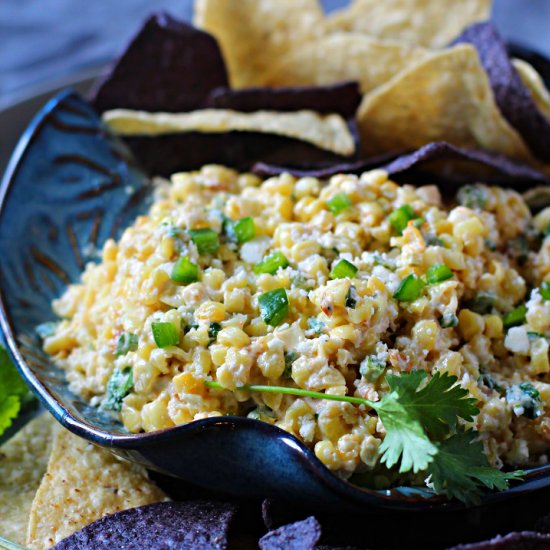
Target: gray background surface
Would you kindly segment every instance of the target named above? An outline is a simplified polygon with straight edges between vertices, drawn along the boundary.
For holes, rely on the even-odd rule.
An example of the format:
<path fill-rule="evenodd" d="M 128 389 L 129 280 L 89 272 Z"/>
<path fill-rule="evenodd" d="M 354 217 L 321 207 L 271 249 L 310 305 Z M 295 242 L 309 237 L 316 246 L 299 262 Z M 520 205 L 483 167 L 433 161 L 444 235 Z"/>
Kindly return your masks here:
<path fill-rule="evenodd" d="M 50 80 L 60 78 L 111 58 L 135 31 L 144 17 L 153 11 L 166 10 L 182 18 L 191 19 L 193 0 L 0 0 L 0 107 L 14 101 Z M 494 19 L 505 37 L 532 47 L 550 56 L 550 0 L 495 0 Z M 323 4 L 328 11 L 347 4 L 350 0 L 322 0 Z M 458 2 L 463 0 L 438 0 L 442 2 Z"/>

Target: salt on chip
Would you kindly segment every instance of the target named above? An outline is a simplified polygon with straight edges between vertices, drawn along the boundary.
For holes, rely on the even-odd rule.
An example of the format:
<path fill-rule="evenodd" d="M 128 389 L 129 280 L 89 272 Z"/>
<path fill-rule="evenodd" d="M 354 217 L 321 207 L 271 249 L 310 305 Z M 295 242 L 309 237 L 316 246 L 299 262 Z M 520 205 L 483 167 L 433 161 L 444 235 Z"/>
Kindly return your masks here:
<path fill-rule="evenodd" d="M 152 136 L 190 132 L 215 133 L 225 133 L 233 131 L 271 134 L 296 139 L 312 144 L 319 148 L 344 156 L 352 155 L 355 151 L 355 142 L 345 120 L 338 114 L 321 115 L 315 112 L 306 110 L 290 112 L 259 111 L 247 113 L 221 109 L 208 109 L 195 111 L 188 113 L 152 113 L 119 109 L 103 113 L 103 119 L 115 133 L 125 136 L 145 135 Z"/>
<path fill-rule="evenodd" d="M 263 84 L 263 77 L 270 65 L 285 52 L 299 44 L 304 43 L 323 33 L 325 20 L 323 11 L 317 0 L 196 0 L 195 6 L 194 24 L 217 37 L 229 70 L 230 82 L 233 87 L 245 87 Z"/>
<path fill-rule="evenodd" d="M 32 505 L 27 535 L 27 545 L 34 549 L 42 549 L 49 548 L 64 538 L 92 522 L 108 514 L 135 507 L 160 501 L 167 500 L 166 495 L 148 478 L 146 470 L 141 466 L 124 461 L 111 453 L 75 436 L 66 430 L 59 428 L 55 436 L 51 455 L 46 473 L 43 478 Z"/>
<path fill-rule="evenodd" d="M 544 115 L 550 121 L 550 93 L 545 84 L 541 76 L 531 64 L 521 59 L 512 59 L 512 64 L 519 75 L 523 84 L 529 91 L 534 102 L 540 113 Z"/>
<path fill-rule="evenodd" d="M 329 31 L 357 31 L 379 38 L 396 40 L 404 43 L 434 48 L 444 47 L 465 28 L 474 22 L 489 19 L 491 10 L 492 0 L 457 0 L 453 1 L 435 0 L 356 0 L 348 6 L 334 13 L 328 18 L 327 27 Z"/>
<path fill-rule="evenodd" d="M 484 149 L 520 160 L 532 161 L 531 155 L 524 141 L 502 116 L 495 102 L 488 78 L 480 63 L 475 49 L 470 45 L 460 45 L 431 56 L 414 67 L 398 75 L 381 87 L 366 95 L 359 109 L 358 122 L 364 150 L 370 154 L 379 154 L 384 152 L 415 149 L 434 141 L 446 141 L 453 145 L 474 149 Z"/>
<path fill-rule="evenodd" d="M 0 534 L 4 537 L 19 544 L 25 544 L 25 535 L 33 500 L 47 467 L 52 441 L 52 429 L 55 422 L 52 416 L 48 414 L 42 414 L 30 422 L 15 435 L 0 447 Z"/>
<path fill-rule="evenodd" d="M 274 59 L 264 78 L 264 84 L 269 86 L 324 85 L 346 80 L 353 80 L 359 82 L 362 92 L 366 93 L 390 80 L 395 74 L 429 57 L 430 51 L 423 48 L 392 42 L 381 41 L 358 33 L 335 33 L 299 46 L 286 54 Z"/>

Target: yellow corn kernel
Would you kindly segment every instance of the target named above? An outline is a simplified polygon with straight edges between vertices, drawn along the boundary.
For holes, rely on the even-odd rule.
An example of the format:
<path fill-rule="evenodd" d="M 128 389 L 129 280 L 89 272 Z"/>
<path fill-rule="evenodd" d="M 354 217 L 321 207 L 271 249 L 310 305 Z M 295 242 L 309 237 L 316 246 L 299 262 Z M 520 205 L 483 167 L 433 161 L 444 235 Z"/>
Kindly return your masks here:
<path fill-rule="evenodd" d="M 180 373 L 174 377 L 172 381 L 174 386 L 174 388 L 179 395 L 186 394 L 190 394 L 203 395 L 205 392 L 205 387 L 202 380 L 198 379 L 190 373 Z"/>
<path fill-rule="evenodd" d="M 318 179 L 311 177 L 304 177 L 297 180 L 294 189 L 294 195 L 298 200 L 303 198 L 307 196 L 317 196 L 320 191 L 320 183 Z"/>
<path fill-rule="evenodd" d="M 462 309 L 459 314 L 459 323 L 458 327 L 460 332 L 465 340 L 469 341 L 477 335 L 482 333 L 484 331 L 485 323 L 483 316 L 467 309 Z"/>
<path fill-rule="evenodd" d="M 262 318 L 255 318 L 245 327 L 245 331 L 248 335 L 253 337 L 264 336 L 267 334 L 267 326 L 265 322 L 264 322 Z"/>
<path fill-rule="evenodd" d="M 439 332 L 439 324 L 432 320 L 421 320 L 416 323 L 412 331 L 414 339 L 418 342 L 422 349 L 430 351 L 436 347 L 437 339 Z"/>
<path fill-rule="evenodd" d="M 484 237 L 487 233 L 487 229 L 478 217 L 473 216 L 455 224 L 453 228 L 453 236 L 461 240 L 465 243 L 470 241 L 478 237 Z"/>
<path fill-rule="evenodd" d="M 266 378 L 275 379 L 281 377 L 285 369 L 285 362 L 283 350 L 276 350 L 274 351 L 268 351 L 261 354 L 260 355 L 257 360 L 257 364 L 262 373 Z"/>
<path fill-rule="evenodd" d="M 288 173 L 284 173 L 279 176 L 270 178 L 264 181 L 262 185 L 262 189 L 269 192 L 273 194 L 280 194 L 284 196 L 291 196 L 293 192 L 294 188 L 295 178 Z"/>
<path fill-rule="evenodd" d="M 503 337 L 503 324 L 502 320 L 499 316 L 495 315 L 485 315 L 485 335 L 489 338 L 494 339 Z"/>
<path fill-rule="evenodd" d="M 249 291 L 242 289 L 235 289 L 224 292 L 224 303 L 227 313 L 236 313 L 245 311 L 249 296 Z"/>
<path fill-rule="evenodd" d="M 173 238 L 166 236 L 161 240 L 160 247 L 160 252 L 163 258 L 167 259 L 167 260 L 171 259 L 175 252 L 176 251 L 175 246 L 175 242 Z"/>
<path fill-rule="evenodd" d="M 372 294 L 380 293 L 385 294 L 387 293 L 387 289 L 385 285 L 379 278 L 375 276 L 371 276 L 368 280 L 367 285 L 367 290 Z"/>
<path fill-rule="evenodd" d="M 262 180 L 257 176 L 253 174 L 249 173 L 245 173 L 239 175 L 237 179 L 237 184 L 240 189 L 243 189 L 247 187 L 257 187 L 261 184 Z"/>
<path fill-rule="evenodd" d="M 301 261 L 320 252 L 321 248 L 320 244 L 318 242 L 311 240 L 306 240 L 293 245 L 290 252 L 290 260 L 297 262 Z"/>
<path fill-rule="evenodd" d="M 369 468 L 373 468 L 376 464 L 378 460 L 379 456 L 378 451 L 382 440 L 376 438 L 371 435 L 366 436 L 361 443 L 360 453 L 360 457 L 362 462 L 368 466 Z"/>
<path fill-rule="evenodd" d="M 202 304 L 195 310 L 194 315 L 196 319 L 204 321 L 212 322 L 216 322 L 221 323 L 225 318 L 225 308 L 224 304 L 217 302 L 211 301 L 207 301 Z"/>
<path fill-rule="evenodd" d="M 121 415 L 124 425 L 131 433 L 136 433 L 142 430 L 141 411 L 144 405 L 147 401 L 145 397 L 131 392 L 129 395 L 125 397 L 122 404 Z"/>
<path fill-rule="evenodd" d="M 167 406 L 168 396 L 162 394 L 150 403 L 144 405 L 141 411 L 141 420 L 145 431 L 153 431 L 171 427 L 175 425 L 168 414 Z"/>
<path fill-rule="evenodd" d="M 107 262 L 116 260 L 117 255 L 118 251 L 118 246 L 113 239 L 108 239 L 105 243 L 103 248 L 102 255 L 102 261 Z"/>
<path fill-rule="evenodd" d="M 380 187 L 383 184 L 388 180 L 388 175 L 386 171 L 380 169 L 377 169 L 362 173 L 360 177 L 360 181 L 376 187 Z"/>
<path fill-rule="evenodd" d="M 314 450 L 315 454 L 320 461 L 326 466 L 330 469 L 335 470 L 339 469 L 340 465 L 340 460 L 337 452 L 332 442 L 328 441 L 320 441 L 316 443 Z"/>
<path fill-rule="evenodd" d="M 203 283 L 208 286 L 218 290 L 220 289 L 225 280 L 225 274 L 223 270 L 215 268 L 209 268 L 204 271 L 202 277 Z"/>
<path fill-rule="evenodd" d="M 531 345 L 531 360 L 530 371 L 534 374 L 546 373 L 550 371 L 549 356 L 549 345 L 546 338 L 536 338 Z"/>
<path fill-rule="evenodd" d="M 237 327 L 228 327 L 223 329 L 218 333 L 217 338 L 218 343 L 228 346 L 233 346 L 239 348 L 247 346 L 250 342 L 250 338 L 244 331 Z"/>
<path fill-rule="evenodd" d="M 137 355 L 144 360 L 147 361 L 149 360 L 151 353 L 154 349 L 157 349 L 155 345 L 146 342 L 142 343 L 141 344 L 141 340 L 137 350 Z"/>
<path fill-rule="evenodd" d="M 464 255 L 460 251 L 443 248 L 441 252 L 445 264 L 452 270 L 465 270 L 465 264 Z"/>
<path fill-rule="evenodd" d="M 357 339 L 358 335 L 356 330 L 354 326 L 350 324 L 334 327 L 330 332 L 331 338 L 338 338 L 349 341 L 355 343 Z"/>
<path fill-rule="evenodd" d="M 220 367 L 225 361 L 226 355 L 227 355 L 228 347 L 220 344 L 213 344 L 209 347 L 211 358 L 213 363 L 216 367 Z"/>

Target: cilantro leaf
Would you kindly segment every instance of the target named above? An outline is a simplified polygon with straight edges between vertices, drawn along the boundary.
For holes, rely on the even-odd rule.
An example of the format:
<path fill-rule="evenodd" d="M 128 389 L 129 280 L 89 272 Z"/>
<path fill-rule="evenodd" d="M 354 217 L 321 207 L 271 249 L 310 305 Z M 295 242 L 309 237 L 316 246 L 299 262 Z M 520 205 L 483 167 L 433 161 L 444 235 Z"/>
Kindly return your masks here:
<path fill-rule="evenodd" d="M 460 432 L 437 444 L 438 451 L 427 471 L 434 489 L 439 494 L 443 494 L 449 498 L 456 498 L 468 505 L 479 503 L 483 486 L 492 489 L 504 490 L 508 488 L 509 480 L 520 480 L 524 472 L 518 471 L 507 473 L 491 467 L 483 451 L 483 446 L 481 442 L 476 440 L 477 432 L 473 431 Z"/>
<path fill-rule="evenodd" d="M 475 405 L 476 400 L 472 398 L 466 398 L 469 392 L 456 384 L 457 378 L 446 373 L 436 372 L 429 382 L 421 390 L 417 389 L 426 377 L 425 371 L 412 371 L 411 373 L 398 376 L 391 375 L 386 378 L 391 390 L 398 393 L 402 401 L 406 401 L 407 407 L 424 428 L 434 437 L 439 438 L 448 434 L 455 427 L 459 417 L 469 422 L 480 412 Z"/>
<path fill-rule="evenodd" d="M 399 471 L 403 473 L 412 470 L 416 473 L 427 468 L 433 457 L 437 452 L 437 448 L 429 439 L 418 420 L 411 415 L 406 406 L 399 402 L 399 398 L 392 392 L 384 397 L 376 406 L 376 410 L 386 430 L 386 435 L 380 447 L 381 460 L 389 469 L 399 461 L 401 461 Z"/>
<path fill-rule="evenodd" d="M 12 422 L 20 412 L 22 405 L 26 405 L 30 398 L 30 392 L 28 388 L 11 361 L 5 348 L 0 344 L 0 436 L 11 426 Z"/>
<path fill-rule="evenodd" d="M 429 440 L 428 433 L 441 438 L 455 427 L 459 418 L 469 420 L 480 411 L 474 406 L 475 400 L 465 398 L 467 391 L 455 385 L 458 379 L 445 373 L 436 373 L 422 389 L 417 390 L 428 375 L 423 371 L 414 370 L 409 373 L 404 373 L 399 376 L 389 375 L 385 378 L 391 390 L 374 406 L 387 432 L 381 447 L 382 461 L 390 468 L 401 459 L 400 472 L 411 471 L 416 472 L 426 469 L 438 451 L 436 445 Z"/>
<path fill-rule="evenodd" d="M 122 407 L 122 401 L 130 392 L 133 387 L 133 374 L 132 367 L 127 366 L 121 370 L 117 368 L 114 370 L 112 375 L 107 384 L 107 395 L 102 405 L 102 409 L 120 412 Z"/>

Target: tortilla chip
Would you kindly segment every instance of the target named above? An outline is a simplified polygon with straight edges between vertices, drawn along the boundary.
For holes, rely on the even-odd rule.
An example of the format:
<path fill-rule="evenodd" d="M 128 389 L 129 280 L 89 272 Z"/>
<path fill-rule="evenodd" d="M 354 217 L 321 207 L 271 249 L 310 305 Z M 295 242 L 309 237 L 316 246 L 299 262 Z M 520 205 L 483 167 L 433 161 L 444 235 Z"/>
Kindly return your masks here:
<path fill-rule="evenodd" d="M 20 544 L 25 544 L 25 535 L 28 523 L 32 503 L 46 469 L 51 448 L 52 430 L 55 421 L 51 415 L 44 413 L 31 421 L 7 442 L 0 447 L 0 535 Z"/>
<path fill-rule="evenodd" d="M 214 38 L 184 22 L 176 20 L 163 12 L 152 16 L 146 21 L 120 57 L 116 60 L 106 76 L 99 80 L 91 94 L 91 102 L 100 112 L 114 108 L 140 109 L 154 111 L 188 111 L 198 108 L 212 89 L 221 86 L 226 86 L 228 82 L 225 66 L 218 44 Z"/>
<path fill-rule="evenodd" d="M 339 155 L 348 156 L 355 152 L 355 142 L 345 120 L 337 114 L 321 115 L 315 112 L 306 110 L 291 112 L 258 111 L 249 113 L 218 109 L 209 109 L 175 114 L 158 112 L 154 113 L 118 109 L 103 113 L 103 119 L 115 133 L 124 136 L 146 135 L 151 136 L 190 132 L 215 133 L 225 133 L 233 131 L 246 132 L 256 132 L 281 136 L 300 140 Z"/>
<path fill-rule="evenodd" d="M 457 39 L 456 43 L 470 43 L 475 47 L 480 59 L 481 63 L 487 74 L 493 91 L 496 103 L 503 115 L 512 127 L 516 129 L 536 156 L 544 161 L 550 162 L 550 123 L 538 109 L 528 90 L 515 70 L 509 59 L 505 43 L 492 23 L 486 22 L 472 25 Z"/>
<path fill-rule="evenodd" d="M 229 71 L 231 86 L 236 87 L 245 87 L 263 84 L 263 77 L 273 62 L 292 47 L 308 41 L 324 32 L 324 14 L 317 0 L 196 0 L 194 23 L 216 37 L 222 49 Z"/>
<path fill-rule="evenodd" d="M 260 539 L 259 546 L 261 550 L 297 549 L 304 550 L 314 550 L 321 537 L 321 526 L 315 517 L 311 516 L 306 519 L 298 522 L 282 526 L 275 530 L 269 532 Z"/>
<path fill-rule="evenodd" d="M 474 22 L 489 19 L 491 10 L 492 0 L 463 0 L 451 2 L 440 0 L 354 0 L 350 5 L 329 16 L 327 24 L 329 31 L 355 31 L 365 33 L 375 37 L 394 40 L 413 45 L 437 48 L 445 46 L 465 28 Z"/>
<path fill-rule="evenodd" d="M 264 84 L 272 86 L 309 85 L 325 85 L 347 80 L 353 80 L 359 82 L 362 92 L 366 93 L 388 81 L 397 73 L 428 57 L 429 50 L 404 44 L 382 41 L 357 33 L 337 33 L 299 46 L 285 55 L 274 59 L 264 78 Z"/>
<path fill-rule="evenodd" d="M 532 161 L 531 154 L 522 139 L 502 116 L 495 102 L 488 78 L 480 63 L 475 49 L 469 45 L 460 45 L 436 54 L 412 68 L 398 75 L 386 84 L 366 96 L 359 109 L 358 122 L 364 150 L 370 154 L 380 154 L 384 152 L 415 149 L 434 141 L 446 141 L 459 147 L 474 149 L 484 149 L 520 160 Z"/>
<path fill-rule="evenodd" d="M 65 539 L 55 546 L 53 550 L 110 550 L 126 548 L 139 548 L 148 549 L 159 548 L 218 549 L 222 550 L 228 547 L 228 535 L 230 526 L 238 508 L 232 503 L 200 501 L 188 501 L 186 502 L 163 502 L 126 510 L 101 518 Z"/>
<path fill-rule="evenodd" d="M 420 172 L 425 180 L 427 173 L 431 179 L 442 180 L 448 189 L 455 183 L 459 185 L 469 182 L 481 180 L 503 186 L 514 186 L 519 188 L 548 182 L 548 176 L 532 167 L 499 155 L 484 151 L 459 148 L 444 142 L 435 142 L 426 145 L 413 152 L 398 155 L 392 154 L 328 166 L 314 167 L 298 167 L 260 163 L 254 165 L 252 171 L 263 177 L 272 177 L 285 171 L 297 177 L 308 177 L 327 178 L 340 173 L 360 173 L 375 168 L 383 169 L 391 176 L 404 175 L 411 177 L 412 171 Z"/>
<path fill-rule="evenodd" d="M 498 535 L 492 539 L 480 542 L 465 544 L 461 544 L 448 549 L 450 550 L 507 550 L 511 549 L 520 550 L 542 550 L 546 548 L 550 548 L 550 535 L 531 531 L 519 531 L 510 533 L 504 536 Z"/>
<path fill-rule="evenodd" d="M 531 64 L 521 59 L 512 59 L 512 64 L 519 75 L 525 87 L 529 90 L 530 94 L 538 109 L 549 121 L 550 119 L 550 93 L 545 84 L 541 76 Z"/>
<path fill-rule="evenodd" d="M 27 535 L 27 545 L 34 549 L 42 549 L 49 548 L 61 540 L 88 524 L 108 514 L 150 503 L 167 500 L 167 496 L 148 478 L 146 470 L 141 466 L 124 461 L 106 450 L 95 446 L 63 429 L 59 428 L 55 437 L 47 471 L 43 478 L 32 505 Z"/>
<path fill-rule="evenodd" d="M 205 107 L 220 109 L 229 109 L 242 112 L 252 112 L 260 110 L 283 111 L 313 110 L 318 113 L 325 114 L 336 113 L 347 119 L 355 116 L 356 111 L 361 101 L 361 96 L 358 84 L 354 82 L 343 82 L 335 84 L 322 86 L 299 86 L 276 88 L 251 88 L 236 90 L 228 88 L 219 88 L 210 93 L 206 101 Z"/>

